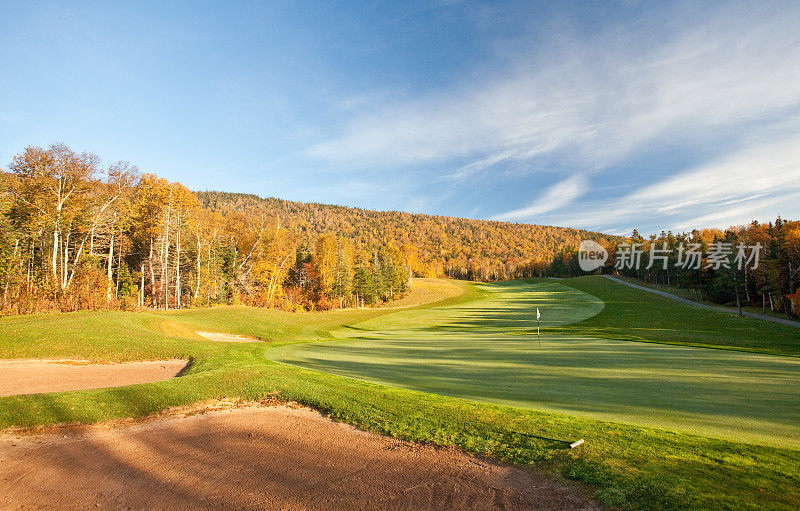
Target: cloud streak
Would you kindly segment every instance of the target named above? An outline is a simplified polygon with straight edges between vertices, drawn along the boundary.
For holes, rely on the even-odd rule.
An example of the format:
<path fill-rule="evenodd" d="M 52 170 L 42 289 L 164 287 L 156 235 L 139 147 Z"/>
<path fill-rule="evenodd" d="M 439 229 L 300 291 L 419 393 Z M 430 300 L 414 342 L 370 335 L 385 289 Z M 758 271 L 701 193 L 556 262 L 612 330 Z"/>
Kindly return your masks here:
<path fill-rule="evenodd" d="M 738 4 L 707 15 L 703 21 L 687 23 L 696 13 L 661 12 L 628 27 L 615 26 L 593 37 L 553 37 L 545 54 L 527 55 L 510 63 L 508 76 L 471 83 L 455 83 L 450 89 L 357 111 L 347 118 L 339 135 L 309 148 L 309 156 L 354 168 L 371 167 L 390 171 L 410 165 L 429 165 L 442 170 L 437 177 L 456 185 L 470 180 L 493 178 L 505 164 L 524 164 L 528 176 L 543 172 L 567 172 L 568 176 L 531 204 L 494 215 L 498 219 L 531 220 L 566 209 L 588 191 L 593 173 L 607 172 L 665 146 L 690 147 L 706 142 L 722 151 L 733 143 L 746 149 L 716 163 L 639 190 L 643 197 L 664 202 L 663 210 L 649 208 L 644 200 L 640 210 L 657 215 L 675 213 L 708 201 L 739 200 L 738 213 L 747 216 L 791 185 L 784 176 L 796 176 L 792 163 L 800 160 L 790 147 L 799 126 L 796 114 L 800 109 L 800 33 L 794 28 L 800 17 L 799 4 L 767 5 Z M 680 29 L 662 28 L 654 36 L 648 33 L 655 19 L 675 15 Z M 753 135 L 762 132 L 778 136 L 773 146 L 752 142 Z M 736 196 L 734 188 L 740 186 L 754 193 L 751 199 Z M 610 213 L 606 226 L 625 219 Z M 774 129 L 777 124 L 788 123 L 789 129 Z M 667 175 L 682 169 L 664 169 Z"/>
<path fill-rule="evenodd" d="M 525 207 L 497 215 L 492 218 L 494 220 L 529 220 L 552 211 L 557 210 L 570 204 L 576 199 L 585 194 L 587 190 L 587 181 L 584 176 L 579 175 L 568 178 L 553 185 L 547 189 L 543 195 L 529 205 Z"/>
<path fill-rule="evenodd" d="M 551 223 L 619 232 L 624 230 L 614 226 L 635 224 L 645 218 L 658 218 L 663 229 L 684 230 L 699 227 L 726 227 L 743 223 L 751 219 L 772 220 L 777 216 L 795 210 L 800 202 L 800 132 L 782 141 L 755 144 L 729 155 L 688 170 L 655 184 L 638 188 L 620 197 L 609 200 L 584 200 L 565 211 L 555 211 L 545 219 Z"/>
<path fill-rule="evenodd" d="M 611 164 L 664 132 L 681 133 L 746 122 L 800 104 L 800 33 L 790 28 L 793 15 L 776 16 L 766 9 L 752 14 L 746 21 L 739 19 L 747 13 L 721 15 L 672 36 L 668 42 L 641 50 L 628 48 L 622 54 L 614 52 L 619 34 L 604 34 L 599 41 L 560 43 L 544 58 L 525 57 L 512 66 L 518 70 L 510 77 L 473 85 L 457 85 L 451 90 L 358 113 L 348 122 L 342 135 L 311 148 L 312 155 L 371 166 L 377 161 L 389 164 L 418 163 L 460 157 L 474 158 L 456 176 L 511 159 L 529 159 L 568 148 L 578 151 L 578 157 L 587 166 Z M 635 31 L 626 38 L 635 41 L 646 36 Z"/>

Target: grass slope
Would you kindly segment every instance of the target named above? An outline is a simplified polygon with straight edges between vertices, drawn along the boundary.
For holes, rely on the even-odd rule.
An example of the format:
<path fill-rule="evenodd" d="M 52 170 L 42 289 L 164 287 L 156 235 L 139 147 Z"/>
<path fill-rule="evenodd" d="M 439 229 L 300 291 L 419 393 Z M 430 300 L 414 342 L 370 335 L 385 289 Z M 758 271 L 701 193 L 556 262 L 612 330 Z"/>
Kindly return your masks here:
<path fill-rule="evenodd" d="M 560 281 L 573 288 L 597 297 L 605 303 L 605 307 L 601 313 L 571 325 L 558 329 L 560 333 L 616 339 L 638 340 L 681 345 L 707 347 L 800 357 L 800 329 L 794 327 L 736 315 L 735 311 L 727 313 L 701 309 L 644 291 L 631 288 L 599 276 L 588 276 Z"/>
<path fill-rule="evenodd" d="M 773 445 L 787 445 L 800 449 L 800 359 L 728 351 L 549 334 L 550 328 L 588 320 L 605 311 L 602 303 L 592 296 L 552 280 L 532 283 L 513 282 L 487 286 L 490 296 L 483 300 L 385 316 L 360 323 L 358 327 L 339 334 L 356 340 L 286 346 L 267 353 L 269 357 L 286 363 L 410 389 L 514 406 L 554 411 Z M 535 335 L 535 308 L 542 310 L 544 331 L 540 344 Z"/>
<path fill-rule="evenodd" d="M 358 310 L 316 314 L 292 314 L 233 306 L 165 313 L 137 313 L 99 312 L 0 319 L 0 357 L 64 356 L 116 360 L 191 357 L 194 363 L 186 375 L 174 380 L 120 388 L 0 398 L 0 427 L 44 425 L 65 422 L 92 422 L 120 417 L 142 416 L 173 406 L 215 398 L 236 396 L 255 400 L 271 396 L 303 403 L 364 429 L 407 439 L 460 447 L 466 451 L 520 464 L 535 464 L 597 488 L 600 501 L 609 506 L 632 509 L 742 508 L 793 509 L 800 507 L 800 474 L 796 450 L 754 445 L 558 413 L 496 405 L 391 387 L 268 361 L 264 353 L 278 345 L 343 338 L 351 340 L 380 323 L 400 325 L 411 315 L 438 315 L 443 305 L 479 309 L 495 297 L 495 287 L 453 282 L 464 290 L 463 294 L 412 309 Z M 217 344 L 196 338 L 195 328 L 250 335 L 272 341 L 268 344 Z M 588 313 L 600 312 L 574 325 L 565 325 L 567 310 L 554 301 L 551 328 L 574 328 L 608 311 L 597 299 L 589 298 Z M 529 328 L 528 319 L 511 317 L 507 330 L 517 336 Z M 554 439 L 572 440 L 579 438 L 588 440 L 580 449 L 570 450 Z M 507 314 L 528 314 L 512 305 Z M 463 317 L 460 328 L 471 324 L 469 317 Z M 474 329 L 489 328 L 478 321 Z"/>
<path fill-rule="evenodd" d="M 724 304 L 714 302 L 704 299 L 698 299 L 698 292 L 692 289 L 652 282 L 648 282 L 642 279 L 619 275 L 615 277 L 626 282 L 633 284 L 649 288 L 654 290 L 668 293 L 690 301 L 702 304 L 719 307 L 726 307 L 733 312 L 738 314 L 735 301 Z M 782 319 L 789 319 L 786 314 L 770 310 L 769 306 L 769 302 L 765 302 L 763 307 L 755 306 L 743 306 L 742 310 L 748 312 L 769 316 Z"/>

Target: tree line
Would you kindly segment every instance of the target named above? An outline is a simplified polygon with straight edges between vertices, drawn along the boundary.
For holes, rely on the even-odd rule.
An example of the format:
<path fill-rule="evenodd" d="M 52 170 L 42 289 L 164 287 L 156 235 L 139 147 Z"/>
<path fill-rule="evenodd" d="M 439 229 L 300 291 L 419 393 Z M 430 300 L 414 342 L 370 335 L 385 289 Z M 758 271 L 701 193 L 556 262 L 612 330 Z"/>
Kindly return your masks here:
<path fill-rule="evenodd" d="M 403 295 L 414 277 L 443 277 L 487 281 L 546 276 L 580 276 L 575 252 L 581 240 L 592 239 L 605 246 L 611 255 L 602 271 L 615 272 L 615 252 L 622 243 L 640 242 L 645 250 L 665 243 L 673 251 L 666 270 L 660 267 L 618 270 L 625 275 L 691 289 L 698 297 L 726 304 L 738 298 L 747 305 L 789 312 L 798 309 L 797 288 L 800 283 L 800 223 L 781 220 L 725 230 L 700 230 L 679 234 L 666 232 L 644 239 L 635 230 L 632 237 L 609 236 L 579 229 L 467 219 L 392 211 L 380 212 L 342 206 L 295 202 L 246 194 L 207 191 L 195 192 L 124 162 L 103 166 L 96 154 L 75 152 L 60 143 L 47 148 L 29 147 L 13 157 L 5 171 L 0 170 L 0 311 L 5 314 L 61 310 L 145 307 L 163 309 L 237 303 L 294 310 L 312 310 L 380 304 Z M 700 243 L 704 249 L 717 241 L 761 243 L 765 248 L 759 268 L 751 271 L 676 268 L 676 248 L 682 243 Z"/>
<path fill-rule="evenodd" d="M 399 297 L 407 290 L 414 262 L 414 249 L 390 243 L 354 246 L 346 236 L 326 232 L 309 244 L 301 235 L 293 218 L 257 204 L 241 209 L 204 208 L 196 194 L 185 187 L 152 174 L 144 174 L 125 161 L 103 166 L 96 154 L 76 152 L 60 143 L 47 148 L 29 147 L 13 157 L 6 171 L 0 173 L 0 310 L 5 314 L 104 308 L 147 308 L 169 309 L 225 303 L 283 307 L 293 310 L 372 305 Z"/>
<path fill-rule="evenodd" d="M 597 272 L 621 275 L 639 279 L 646 282 L 688 289 L 695 299 L 743 307 L 758 308 L 765 312 L 778 312 L 793 316 L 800 315 L 800 221 L 789 221 L 778 217 L 774 222 L 762 223 L 754 221 L 748 225 L 731 227 L 727 229 L 699 229 L 677 234 L 667 231 L 644 239 L 635 229 L 630 237 L 604 240 L 600 240 L 610 257 Z M 554 274 L 568 276 L 586 274 L 579 269 L 576 249 L 559 255 L 549 269 Z M 622 250 L 628 250 L 632 243 L 640 247 L 643 260 L 641 265 L 619 265 L 617 259 Z M 756 247 L 760 247 L 758 259 L 745 264 L 734 264 L 738 247 Z M 709 259 L 714 253 L 715 247 L 725 247 L 730 253 L 731 264 L 715 264 Z M 686 264 L 686 247 L 694 246 L 700 255 L 696 264 Z M 650 253 L 661 254 L 657 264 L 649 264 Z"/>
<path fill-rule="evenodd" d="M 469 219 L 393 211 L 373 211 L 343 206 L 296 202 L 273 198 L 262 198 L 251 194 L 205 191 L 197 194 L 204 207 L 214 211 L 245 211 L 255 207 L 264 208 L 272 214 L 292 218 L 304 243 L 313 245 L 314 239 L 325 233 L 332 232 L 348 239 L 356 247 L 370 247 L 390 244 L 405 248 L 406 253 L 414 252 L 410 261 L 410 268 L 417 277 L 447 277 L 470 280 L 488 281 L 545 276 L 557 255 L 574 250 L 583 239 L 602 240 L 615 240 L 619 238 L 581 229 Z"/>
<path fill-rule="evenodd" d="M 448 277 L 486 281 L 546 275 L 555 255 L 575 247 L 583 238 L 604 239 L 601 234 L 575 229 L 368 210 L 329 205 L 303 203 L 224 192 L 195 192 L 124 162 L 103 166 L 96 154 L 75 152 L 61 143 L 45 148 L 31 146 L 14 156 L 5 170 L 0 170 L 0 310 L 7 314 L 59 310 L 144 307 L 167 309 L 223 303 L 237 303 L 302 310 L 374 305 L 402 296 L 413 277 Z"/>

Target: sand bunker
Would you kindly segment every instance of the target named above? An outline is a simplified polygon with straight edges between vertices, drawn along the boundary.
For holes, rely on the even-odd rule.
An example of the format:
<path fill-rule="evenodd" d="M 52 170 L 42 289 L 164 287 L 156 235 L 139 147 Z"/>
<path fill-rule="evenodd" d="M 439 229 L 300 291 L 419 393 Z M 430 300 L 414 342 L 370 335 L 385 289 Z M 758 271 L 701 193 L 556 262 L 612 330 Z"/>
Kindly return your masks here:
<path fill-rule="evenodd" d="M 124 386 L 140 383 L 165 380 L 176 377 L 187 364 L 185 360 L 171 360 L 122 363 L 94 363 L 77 360 L 0 360 L 0 396 L 55 392 Z"/>
<path fill-rule="evenodd" d="M 242 335 L 223 333 L 203 331 L 196 331 L 197 334 L 207 339 L 218 342 L 231 342 L 235 343 L 250 342 L 263 342 L 256 338 Z"/>
<path fill-rule="evenodd" d="M 173 415 L 118 427 L 108 425 L 60 429 L 50 433 L 20 436 L 9 434 L 0 435 L 0 509 L 153 509 L 168 510 L 201 509 L 299 509 L 352 510 L 428 509 L 538 509 L 559 510 L 598 509 L 578 489 L 536 471 L 499 465 L 465 455 L 454 450 L 443 450 L 370 434 L 331 421 L 308 409 L 251 406 L 184 417 Z"/>

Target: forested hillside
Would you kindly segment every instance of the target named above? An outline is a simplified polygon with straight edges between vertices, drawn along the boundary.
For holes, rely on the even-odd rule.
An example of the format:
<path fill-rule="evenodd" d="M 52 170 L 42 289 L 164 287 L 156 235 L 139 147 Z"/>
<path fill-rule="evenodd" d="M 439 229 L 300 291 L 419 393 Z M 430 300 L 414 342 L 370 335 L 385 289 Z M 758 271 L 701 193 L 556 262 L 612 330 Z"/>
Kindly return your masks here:
<path fill-rule="evenodd" d="M 75 152 L 60 144 L 47 148 L 29 147 L 12 159 L 5 172 L 0 172 L 0 311 L 5 314 L 107 307 L 149 307 L 166 309 L 222 303 L 239 303 L 299 310 L 376 305 L 404 294 L 412 276 L 456 278 L 487 281 L 547 275 L 564 276 L 581 275 L 575 255 L 581 239 L 597 240 L 612 255 L 600 271 L 616 272 L 691 288 L 704 298 L 722 302 L 734 300 L 790 313 L 799 308 L 800 224 L 779 219 L 775 223 L 656 236 L 620 238 L 576 229 L 393 212 L 380 212 L 340 206 L 302 203 L 238 193 L 196 192 L 121 162 L 103 167 L 95 154 Z M 732 250 L 740 243 L 760 243 L 764 249 L 760 266 L 749 268 L 711 267 L 705 255 L 696 268 L 680 264 L 680 247 L 692 244 L 702 253 L 722 242 Z M 616 253 L 621 244 L 637 243 L 645 262 L 640 268 L 615 268 Z M 663 266 L 645 267 L 653 247 L 669 251 Z"/>
<path fill-rule="evenodd" d="M 573 252 L 582 239 L 607 240 L 612 241 L 619 238 L 579 229 L 489 221 L 391 211 L 373 211 L 341 206 L 296 202 L 245 194 L 207 191 L 197 193 L 202 205 L 209 210 L 222 212 L 237 211 L 241 212 L 263 210 L 269 215 L 278 216 L 292 222 L 304 241 L 303 247 L 308 249 L 321 234 L 334 233 L 351 241 L 357 249 L 379 245 L 412 246 L 415 253 L 414 273 L 421 276 L 444 276 L 472 280 L 502 280 L 542 275 L 557 255 Z"/>
<path fill-rule="evenodd" d="M 75 152 L 60 143 L 48 148 L 29 147 L 14 157 L 0 177 L 0 311 L 6 314 L 108 307 L 149 307 L 166 309 L 222 303 L 240 303 L 300 310 L 379 304 L 403 294 L 414 275 L 489 280 L 507 279 L 544 274 L 553 260 L 570 253 L 585 236 L 607 242 L 599 234 L 564 228 L 535 226 L 299 203 L 240 194 L 192 191 L 151 174 L 143 174 L 125 161 L 102 167 L 96 154 Z"/>

